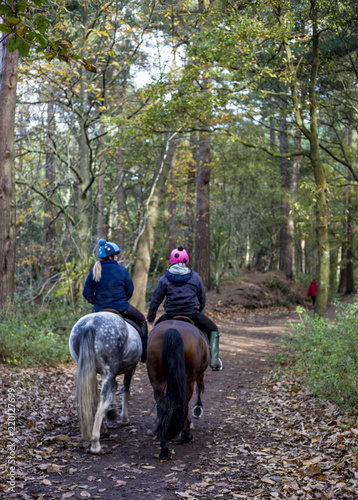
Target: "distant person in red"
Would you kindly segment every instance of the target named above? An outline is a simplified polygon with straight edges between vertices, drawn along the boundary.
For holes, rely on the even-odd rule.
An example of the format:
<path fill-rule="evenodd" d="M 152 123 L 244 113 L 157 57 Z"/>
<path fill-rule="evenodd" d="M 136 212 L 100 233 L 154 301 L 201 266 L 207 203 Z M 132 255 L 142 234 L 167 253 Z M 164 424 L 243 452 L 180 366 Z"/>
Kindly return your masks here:
<path fill-rule="evenodd" d="M 315 306 L 316 297 L 317 293 L 317 289 L 318 285 L 316 280 L 314 279 L 309 286 L 308 290 L 307 297 L 311 297 L 313 306 Z"/>

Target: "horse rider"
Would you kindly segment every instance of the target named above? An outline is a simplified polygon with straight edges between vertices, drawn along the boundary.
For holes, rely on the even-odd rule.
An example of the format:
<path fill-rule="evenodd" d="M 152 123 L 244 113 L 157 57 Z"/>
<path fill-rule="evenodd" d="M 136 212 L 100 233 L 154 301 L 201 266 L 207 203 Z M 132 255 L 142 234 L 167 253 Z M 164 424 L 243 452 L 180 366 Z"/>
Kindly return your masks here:
<path fill-rule="evenodd" d="M 222 370 L 223 366 L 218 356 L 219 352 L 219 333 L 216 324 L 203 313 L 206 301 L 206 296 L 204 286 L 201 277 L 189 266 L 189 257 L 187 251 L 180 246 L 171 252 L 170 259 L 170 265 L 158 282 L 151 299 L 147 316 L 148 323 L 152 325 L 155 319 L 158 308 L 165 296 L 166 298 L 164 305 L 165 313 L 157 320 L 156 324 L 182 314 L 192 320 L 195 325 L 207 335 L 209 341 L 211 353 L 211 358 L 210 365 L 213 371 Z"/>
<path fill-rule="evenodd" d="M 142 313 L 128 302 L 133 293 L 134 287 L 132 280 L 126 268 L 118 263 L 118 255 L 122 250 L 114 242 L 108 242 L 104 239 L 100 239 L 98 243 L 99 246 L 98 259 L 87 277 L 83 291 L 83 295 L 86 300 L 93 305 L 93 311 L 98 312 L 105 310 L 111 310 L 115 313 L 119 313 L 125 319 L 129 319 L 139 326 L 142 343 L 142 352 L 141 361 L 145 364 L 147 355 L 147 349 L 148 329 L 145 317 Z"/>

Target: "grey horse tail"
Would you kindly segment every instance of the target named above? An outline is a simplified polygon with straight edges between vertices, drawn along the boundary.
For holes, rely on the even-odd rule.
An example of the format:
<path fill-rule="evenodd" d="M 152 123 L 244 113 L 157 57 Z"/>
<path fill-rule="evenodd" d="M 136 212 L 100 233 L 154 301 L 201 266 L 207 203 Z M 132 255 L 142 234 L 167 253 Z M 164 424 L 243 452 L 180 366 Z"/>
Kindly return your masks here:
<path fill-rule="evenodd" d="M 77 377 L 77 387 L 76 392 L 80 430 L 84 439 L 91 439 L 94 420 L 94 416 L 96 412 L 98 403 L 98 386 L 96 370 L 94 344 L 95 336 L 95 330 L 93 326 L 84 326 L 82 331 L 76 377 Z"/>
<path fill-rule="evenodd" d="M 163 360 L 163 367 L 164 371 L 167 375 L 165 395 L 158 405 L 158 417 L 157 436 L 161 441 L 170 440 L 177 436 L 182 431 L 185 420 L 186 396 L 186 378 L 184 356 L 184 346 L 182 338 L 177 329 L 168 329 L 165 333 L 164 339 Z"/>

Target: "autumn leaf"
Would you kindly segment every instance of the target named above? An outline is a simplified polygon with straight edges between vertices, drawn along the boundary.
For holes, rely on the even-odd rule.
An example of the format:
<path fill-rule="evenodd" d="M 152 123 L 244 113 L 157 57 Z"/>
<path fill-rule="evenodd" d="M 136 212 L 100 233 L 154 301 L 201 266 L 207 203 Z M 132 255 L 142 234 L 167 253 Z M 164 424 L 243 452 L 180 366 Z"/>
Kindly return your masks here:
<path fill-rule="evenodd" d="M 90 63 L 87 59 L 82 58 L 82 61 L 84 66 L 86 70 L 91 72 L 96 73 L 97 71 L 96 67 Z"/>
<path fill-rule="evenodd" d="M 61 434 L 62 435 L 55 436 L 54 439 L 58 441 L 69 441 L 72 439 L 69 436 Z"/>
<path fill-rule="evenodd" d="M 64 49 L 69 50 L 72 46 L 73 45 L 72 42 L 66 39 L 59 39 L 61 40 L 56 40 L 54 43 L 60 47 Z"/>
<path fill-rule="evenodd" d="M 319 465 L 315 464 L 311 465 L 304 471 L 304 475 L 305 474 L 312 477 L 312 476 L 319 475 L 322 473 L 322 470 Z"/>

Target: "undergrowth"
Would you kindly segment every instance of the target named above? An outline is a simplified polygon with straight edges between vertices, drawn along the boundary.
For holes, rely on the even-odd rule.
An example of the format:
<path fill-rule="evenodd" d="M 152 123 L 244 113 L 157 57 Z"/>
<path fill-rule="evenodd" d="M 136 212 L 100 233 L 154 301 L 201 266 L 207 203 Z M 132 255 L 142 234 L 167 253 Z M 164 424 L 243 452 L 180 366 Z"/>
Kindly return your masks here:
<path fill-rule="evenodd" d="M 301 294 L 296 292 L 287 284 L 276 278 L 268 279 L 262 283 L 270 290 L 270 292 L 274 297 L 276 294 L 277 304 L 282 305 L 287 307 L 298 304 L 303 305 L 304 303 L 304 299 Z"/>
<path fill-rule="evenodd" d="M 298 307 L 296 311 L 300 314 L 301 323 L 292 325 L 294 333 L 286 337 L 282 341 L 279 351 L 275 357 L 275 361 L 285 367 L 290 367 L 295 375 L 301 378 L 317 397 L 329 399 L 340 405 L 347 405 L 358 409 L 358 300 L 354 303 L 348 305 L 336 304 L 336 315 L 333 321 L 315 316 L 311 318 L 303 308 Z"/>
<path fill-rule="evenodd" d="M 48 306 L 40 311 L 34 307 L 26 307 L 15 304 L 0 313 L 0 362 L 22 367 L 26 367 L 34 365 L 54 365 L 60 362 L 70 360 L 68 345 L 68 339 L 72 326 L 84 312 L 80 312 L 75 318 L 73 310 L 66 306 Z"/>

